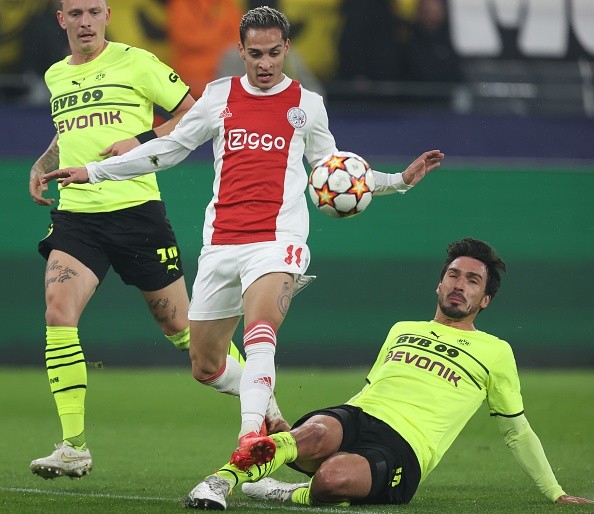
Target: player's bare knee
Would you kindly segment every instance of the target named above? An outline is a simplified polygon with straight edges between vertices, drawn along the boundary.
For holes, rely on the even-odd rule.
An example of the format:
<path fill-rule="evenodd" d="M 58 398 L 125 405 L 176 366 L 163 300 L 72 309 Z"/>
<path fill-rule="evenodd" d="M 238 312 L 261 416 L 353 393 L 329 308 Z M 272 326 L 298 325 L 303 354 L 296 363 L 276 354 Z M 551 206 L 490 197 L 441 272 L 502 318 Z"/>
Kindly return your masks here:
<path fill-rule="evenodd" d="M 309 420 L 291 432 L 297 441 L 300 456 L 307 456 L 307 459 L 314 460 L 326 457 L 332 454 L 337 450 L 336 446 L 329 438 L 330 433 L 328 427 L 323 423 L 313 420 Z"/>
<path fill-rule="evenodd" d="M 338 501 L 342 501 L 347 498 L 350 485 L 350 479 L 346 477 L 347 473 L 343 473 L 329 462 L 324 462 L 316 472 L 312 482 L 311 491 L 312 496 L 318 501 L 325 503 L 332 503 Z"/>
<path fill-rule="evenodd" d="M 72 310 L 64 308 L 64 307 L 55 303 L 52 303 L 47 306 L 45 313 L 46 326 L 76 326 L 78 321 L 78 316 Z"/>
<path fill-rule="evenodd" d="M 181 320 L 174 317 L 173 319 L 168 319 L 162 322 L 155 316 L 155 318 L 165 336 L 173 336 L 181 332 L 188 327 L 188 323 L 184 316 Z"/>

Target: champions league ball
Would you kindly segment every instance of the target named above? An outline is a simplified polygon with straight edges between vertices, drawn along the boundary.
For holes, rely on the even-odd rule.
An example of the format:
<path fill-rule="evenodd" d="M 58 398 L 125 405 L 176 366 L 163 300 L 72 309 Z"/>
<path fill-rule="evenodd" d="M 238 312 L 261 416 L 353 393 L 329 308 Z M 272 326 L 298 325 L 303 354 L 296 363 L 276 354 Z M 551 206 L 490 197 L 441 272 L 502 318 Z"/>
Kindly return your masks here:
<path fill-rule="evenodd" d="M 367 208 L 372 199 L 375 183 L 373 174 L 367 162 L 355 153 L 340 151 L 330 155 L 321 160 L 312 170 L 309 177 L 309 192 L 314 205 L 322 212 L 332 217 L 343 218 L 355 216 Z"/>

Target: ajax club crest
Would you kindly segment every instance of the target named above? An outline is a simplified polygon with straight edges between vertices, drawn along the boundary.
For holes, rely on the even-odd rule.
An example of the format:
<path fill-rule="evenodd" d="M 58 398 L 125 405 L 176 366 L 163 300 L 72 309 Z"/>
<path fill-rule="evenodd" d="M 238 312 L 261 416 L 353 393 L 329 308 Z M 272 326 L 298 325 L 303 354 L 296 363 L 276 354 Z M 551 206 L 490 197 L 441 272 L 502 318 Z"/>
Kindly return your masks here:
<path fill-rule="evenodd" d="M 301 128 L 305 125 L 306 121 L 306 116 L 305 112 L 301 109 L 297 107 L 291 107 L 287 112 L 287 118 L 289 122 L 293 127 L 297 129 Z"/>

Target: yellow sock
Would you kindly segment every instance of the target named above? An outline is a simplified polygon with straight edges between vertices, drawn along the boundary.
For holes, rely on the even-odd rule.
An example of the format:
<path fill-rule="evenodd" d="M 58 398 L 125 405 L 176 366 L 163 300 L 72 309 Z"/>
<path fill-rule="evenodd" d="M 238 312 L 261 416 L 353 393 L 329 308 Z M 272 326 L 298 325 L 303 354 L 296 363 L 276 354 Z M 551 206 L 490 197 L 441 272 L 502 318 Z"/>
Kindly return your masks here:
<path fill-rule="evenodd" d="M 291 501 L 296 504 L 307 505 L 312 505 L 310 495 L 311 481 L 307 487 L 298 488 L 292 493 L 291 497 Z"/>
<path fill-rule="evenodd" d="M 165 336 L 177 349 L 182 350 L 188 350 L 190 342 L 190 330 L 188 326 L 186 328 L 179 332 L 171 336 Z"/>
<path fill-rule="evenodd" d="M 269 462 L 261 466 L 255 465 L 251 467 L 246 471 L 242 471 L 233 464 L 228 463 L 218 470 L 215 474 L 225 479 L 230 483 L 232 488 L 247 482 L 254 482 L 260 479 L 268 476 L 284 464 L 292 462 L 297 458 L 297 448 L 296 441 L 290 433 L 286 432 L 280 432 L 269 436 L 276 442 L 276 450 L 274 458 Z"/>
<path fill-rule="evenodd" d="M 229 355 L 235 358 L 240 364 L 243 368 L 245 365 L 245 360 L 239 349 L 237 347 L 233 341 L 231 341 L 229 346 L 228 355 Z"/>
<path fill-rule="evenodd" d="M 311 480 L 307 487 L 301 487 L 292 492 L 291 501 L 296 504 L 315 506 L 337 506 L 346 507 L 350 505 L 348 501 L 336 503 L 324 503 L 318 502 L 313 499 L 310 494 L 311 490 Z"/>
<path fill-rule="evenodd" d="M 50 385 L 56 404 L 62 427 L 63 441 L 78 449 L 85 449 L 84 420 L 84 407 L 87 382 L 87 375 L 85 359 L 78 338 L 78 331 L 76 327 L 58 327 L 48 326 L 46 332 L 46 367 Z"/>
<path fill-rule="evenodd" d="M 231 486 L 231 490 L 235 487 L 247 482 L 255 482 L 270 475 L 284 464 L 295 461 L 297 457 L 297 445 L 293 436 L 288 432 L 279 432 L 270 436 L 275 442 L 277 446 L 274 458 L 268 463 L 261 466 L 255 465 L 251 467 L 246 471 L 242 471 L 232 464 L 228 463 L 218 470 L 215 475 L 225 479 Z M 316 502 L 311 496 L 311 480 L 306 487 L 301 487 L 297 489 L 292 493 L 291 500 L 293 503 L 303 505 L 318 505 L 349 506 L 351 502 L 326 503 Z"/>
<path fill-rule="evenodd" d="M 165 336 L 177 349 L 182 350 L 188 350 L 190 343 L 190 329 L 191 328 L 187 327 L 179 332 L 171 336 Z M 229 347 L 228 354 L 232 356 L 243 366 L 245 365 L 245 360 L 243 356 L 232 340 Z"/>

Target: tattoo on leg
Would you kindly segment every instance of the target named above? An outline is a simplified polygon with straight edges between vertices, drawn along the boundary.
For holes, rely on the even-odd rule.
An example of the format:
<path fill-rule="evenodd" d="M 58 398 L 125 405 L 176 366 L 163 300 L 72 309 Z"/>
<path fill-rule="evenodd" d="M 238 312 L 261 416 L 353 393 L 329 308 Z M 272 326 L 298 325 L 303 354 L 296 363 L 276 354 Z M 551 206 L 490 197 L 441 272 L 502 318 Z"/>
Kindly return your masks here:
<path fill-rule="evenodd" d="M 157 323 L 165 323 L 169 321 L 169 316 L 165 315 L 161 316 L 157 313 L 153 313 L 153 316 Z"/>
<path fill-rule="evenodd" d="M 48 277 L 46 281 L 46 287 L 53 283 L 62 283 L 70 279 L 79 275 L 79 273 L 75 270 L 66 266 L 60 265 L 56 259 L 46 266 L 46 274 L 51 271 L 57 271 L 57 276 Z"/>
<path fill-rule="evenodd" d="M 277 301 L 280 313 L 284 316 L 287 314 L 290 305 L 291 299 L 291 288 L 288 282 L 284 282 L 282 291 Z"/>
<path fill-rule="evenodd" d="M 156 300 L 148 300 L 148 305 L 151 312 L 155 320 L 159 323 L 164 323 L 169 322 L 170 318 L 168 313 L 159 312 L 166 309 L 170 306 L 171 302 L 168 298 L 160 298 Z M 174 305 L 172 312 L 172 320 L 176 315 L 176 308 Z"/>
<path fill-rule="evenodd" d="M 163 309 L 168 307 L 171 301 L 167 298 L 161 299 L 163 298 L 160 298 L 156 300 L 148 300 L 148 305 L 151 310 Z"/>

